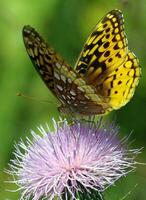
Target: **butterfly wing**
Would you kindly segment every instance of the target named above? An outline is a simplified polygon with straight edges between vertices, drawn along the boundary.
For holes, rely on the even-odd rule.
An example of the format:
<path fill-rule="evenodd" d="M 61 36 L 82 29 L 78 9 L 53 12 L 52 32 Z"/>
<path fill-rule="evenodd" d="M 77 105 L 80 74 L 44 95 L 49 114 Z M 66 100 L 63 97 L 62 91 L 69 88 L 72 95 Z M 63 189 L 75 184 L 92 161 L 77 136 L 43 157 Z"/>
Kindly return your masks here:
<path fill-rule="evenodd" d="M 54 65 L 59 64 L 57 65 L 61 65 L 63 64 L 67 66 L 68 66 L 68 64 L 64 62 L 64 61 L 60 56 L 55 53 L 53 49 L 51 49 L 41 36 L 35 31 L 35 29 L 30 26 L 24 26 L 23 31 L 23 37 L 25 46 L 29 56 L 32 62 L 40 76 L 48 88 L 55 94 L 54 79 L 53 73 L 54 75 Z"/>
<path fill-rule="evenodd" d="M 107 14 L 97 25 L 92 33 L 88 38 L 76 64 L 75 69 L 80 75 L 86 79 L 88 83 L 94 86 L 97 90 L 97 94 L 100 94 L 105 100 L 113 109 L 117 109 L 124 105 L 129 101 L 132 96 L 134 89 L 138 83 L 140 72 L 139 63 L 133 53 L 128 50 L 128 44 L 126 36 L 124 30 L 124 22 L 122 13 L 118 10 L 113 10 Z M 122 72 L 118 87 L 114 85 L 118 82 L 118 72 L 120 68 Z M 132 86 L 132 84 L 126 84 L 126 80 L 130 82 L 134 81 L 137 83 Z M 127 70 L 125 67 L 127 62 L 132 64 Z M 131 72 L 131 71 L 135 70 L 139 71 L 135 77 L 135 73 Z M 127 91 L 131 93 L 126 97 Z M 130 72 L 133 76 L 129 77 Z"/>
<path fill-rule="evenodd" d="M 109 108 L 106 103 L 104 103 L 103 99 L 95 93 L 95 88 L 89 85 L 88 85 L 84 79 L 74 72 L 72 68 L 69 68 L 65 66 L 60 66 L 60 68 L 59 69 L 55 69 L 54 76 L 56 77 L 55 81 L 56 95 L 59 96 L 59 100 L 61 101 L 62 105 L 60 110 L 64 113 L 69 114 L 71 114 L 75 116 L 75 114 L 88 115 L 105 114 Z"/>
<path fill-rule="evenodd" d="M 98 90 L 99 90 L 101 95 L 107 99 L 109 99 L 108 102 L 109 105 L 114 109 L 118 109 L 122 106 L 129 102 L 133 95 L 136 87 L 138 85 L 140 76 L 141 76 L 141 71 L 139 66 L 139 62 L 135 55 L 131 52 L 129 51 L 125 59 L 124 63 L 123 63 L 106 77 L 100 85 L 99 83 Z"/>
<path fill-rule="evenodd" d="M 88 38 L 83 49 L 76 65 L 75 68 L 76 71 L 86 77 L 88 81 L 92 84 L 96 85 L 100 82 L 102 82 L 102 78 L 99 76 L 105 76 L 116 68 L 121 65 L 122 61 L 123 63 L 128 52 L 127 41 L 126 37 L 125 37 L 123 21 L 122 13 L 118 10 L 114 10 L 110 12 L 96 25 L 96 26 L 94 30 Z M 98 82 L 97 80 L 98 77 Z"/>
<path fill-rule="evenodd" d="M 107 111 L 107 107 L 104 103 L 102 98 L 95 93 L 94 87 L 88 85 L 84 79 L 67 64 L 65 62 L 59 55 L 54 52 L 37 32 L 33 28 L 29 26 L 25 26 L 23 29 L 23 33 L 24 43 L 29 56 L 37 71 L 46 85 L 53 93 L 59 100 L 62 104 L 62 111 L 70 113 L 77 113 L 85 115 L 103 114 Z M 95 100 L 97 101 L 98 98 L 98 104 Z"/>

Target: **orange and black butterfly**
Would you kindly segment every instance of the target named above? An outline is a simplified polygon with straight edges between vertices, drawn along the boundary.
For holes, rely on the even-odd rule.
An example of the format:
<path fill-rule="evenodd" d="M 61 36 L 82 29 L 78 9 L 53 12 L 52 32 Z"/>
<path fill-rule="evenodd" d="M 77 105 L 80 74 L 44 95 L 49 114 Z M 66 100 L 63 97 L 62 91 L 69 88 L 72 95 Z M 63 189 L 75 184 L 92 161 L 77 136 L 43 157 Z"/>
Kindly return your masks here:
<path fill-rule="evenodd" d="M 77 114 L 89 116 L 92 115 L 99 115 L 108 113 L 109 111 L 118 109 L 125 105 L 131 99 L 138 84 L 141 72 L 138 59 L 136 57 L 128 48 L 128 44 L 124 29 L 124 22 L 122 13 L 118 10 L 113 10 L 108 13 L 99 21 L 94 30 L 88 38 L 79 57 L 74 69 L 67 64 L 62 57 L 57 54 L 31 26 L 25 26 L 23 29 L 23 33 L 24 43 L 29 56 L 40 76 L 47 86 L 58 99 L 61 104 L 60 109 L 63 113 L 72 114 Z"/>

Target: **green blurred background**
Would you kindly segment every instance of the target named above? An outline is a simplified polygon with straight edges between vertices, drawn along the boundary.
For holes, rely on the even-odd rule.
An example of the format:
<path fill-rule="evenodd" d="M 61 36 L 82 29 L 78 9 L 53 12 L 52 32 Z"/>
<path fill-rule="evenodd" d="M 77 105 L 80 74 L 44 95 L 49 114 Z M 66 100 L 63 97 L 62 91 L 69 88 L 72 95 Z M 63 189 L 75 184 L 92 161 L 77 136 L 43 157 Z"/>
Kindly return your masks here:
<path fill-rule="evenodd" d="M 12 152 L 14 143 L 19 141 L 20 137 L 23 138 L 30 135 L 30 129 L 34 129 L 41 124 L 49 123 L 52 117 L 58 120 L 58 113 L 56 107 L 51 104 L 40 103 L 41 99 L 58 103 L 55 98 L 40 79 L 31 63 L 24 47 L 21 31 L 23 26 L 29 24 L 35 27 L 54 48 L 73 66 L 89 33 L 98 21 L 103 16 L 109 11 L 116 8 L 121 9 L 124 15 L 126 32 L 129 42 L 129 47 L 139 58 L 142 69 L 142 77 L 133 99 L 130 103 L 118 111 L 114 112 L 108 116 L 115 119 L 121 128 L 121 137 L 133 132 L 130 140 L 133 140 L 132 148 L 137 148 L 146 146 L 146 73 L 146 61 L 145 57 L 146 47 L 146 4 L 145 0 L 141 0 L 137 1 L 133 0 L 79 0 L 47 0 L 27 0 L 23 1 L 17 0 L 11 0 L 7 1 L 1 0 L 0 25 L 0 33 L 1 37 L 0 44 L 0 99 L 1 103 L 0 110 L 0 137 L 1 141 L 0 146 L 0 199 L 5 200 L 13 200 L 19 199 L 19 192 L 15 193 L 7 192 L 6 189 L 16 188 L 15 186 L 5 183 L 9 178 L 3 171 L 8 165 L 9 160 L 13 157 Z M 116 186 L 109 188 L 105 193 L 105 200 L 122 200 L 122 198 L 128 200 L 146 200 L 146 166 L 142 165 L 138 165 L 137 170 L 117 182 Z M 35 97 L 39 100 L 35 101 L 16 96 L 17 91 Z M 144 148 L 141 155 L 137 158 L 139 162 L 146 162 L 146 152 Z"/>

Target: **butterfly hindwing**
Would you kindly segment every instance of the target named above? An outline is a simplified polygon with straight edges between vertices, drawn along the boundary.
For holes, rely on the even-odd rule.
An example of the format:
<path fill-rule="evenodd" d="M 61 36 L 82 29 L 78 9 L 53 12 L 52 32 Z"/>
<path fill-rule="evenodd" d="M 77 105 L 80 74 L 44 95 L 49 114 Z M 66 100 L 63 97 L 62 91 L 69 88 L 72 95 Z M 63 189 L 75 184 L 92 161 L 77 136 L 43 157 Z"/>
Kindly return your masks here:
<path fill-rule="evenodd" d="M 140 75 L 141 75 L 141 71 L 139 66 L 139 62 L 135 55 L 131 52 L 129 51 L 124 62 L 104 79 L 104 80 L 98 87 L 102 96 L 109 100 L 108 101 L 109 105 L 114 109 L 118 109 L 120 105 L 120 107 L 125 105 L 132 97 L 134 93 L 135 89 L 138 84 Z"/>
<path fill-rule="evenodd" d="M 62 104 L 62 106 L 60 110 L 65 113 L 72 114 L 90 115 L 101 114 L 105 114 L 106 111 L 107 113 L 107 106 L 104 102 L 101 97 L 98 96 L 95 92 L 94 88 L 92 88 L 92 86 L 86 84 L 85 80 L 81 77 L 74 73 L 74 71 L 64 66 L 61 67 L 64 67 L 60 70 L 55 70 L 55 72 L 54 76 L 56 77 L 55 82 L 55 88 L 56 94 L 59 98 L 59 99 Z M 97 102 L 98 99 L 98 104 Z"/>

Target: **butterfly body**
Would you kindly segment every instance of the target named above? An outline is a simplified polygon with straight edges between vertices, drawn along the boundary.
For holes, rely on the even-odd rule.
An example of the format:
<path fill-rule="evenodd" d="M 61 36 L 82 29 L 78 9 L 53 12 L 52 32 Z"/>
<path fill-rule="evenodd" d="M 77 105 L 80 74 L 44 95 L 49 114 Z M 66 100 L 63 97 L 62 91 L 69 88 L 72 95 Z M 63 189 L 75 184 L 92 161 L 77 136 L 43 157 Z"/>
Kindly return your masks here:
<path fill-rule="evenodd" d="M 122 13 L 118 10 L 113 10 L 106 15 L 97 25 L 92 33 L 88 38 L 76 64 L 74 69 L 71 67 L 52 49 L 48 45 L 36 31 L 31 26 L 24 26 L 23 32 L 24 42 L 28 53 L 35 67 L 42 79 L 55 96 L 57 97 L 61 104 L 60 111 L 68 114 L 93 115 L 100 115 L 105 114 L 114 109 L 118 109 L 126 104 L 132 97 L 139 80 L 140 74 L 140 69 L 138 60 L 132 52 L 128 49 L 128 45 L 124 30 Z"/>

